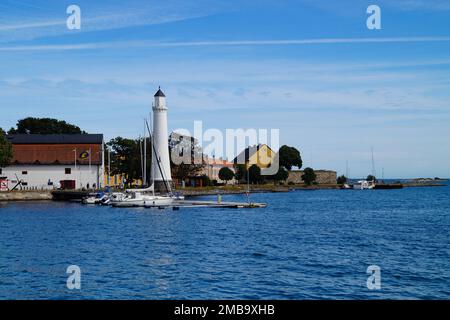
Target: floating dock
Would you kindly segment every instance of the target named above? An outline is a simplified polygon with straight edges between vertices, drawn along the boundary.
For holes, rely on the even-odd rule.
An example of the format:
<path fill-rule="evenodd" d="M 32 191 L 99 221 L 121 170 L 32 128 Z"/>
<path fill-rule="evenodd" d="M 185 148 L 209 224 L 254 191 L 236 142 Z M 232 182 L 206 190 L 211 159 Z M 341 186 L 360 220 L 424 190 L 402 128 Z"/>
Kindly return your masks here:
<path fill-rule="evenodd" d="M 170 207 L 177 208 L 187 207 L 189 208 L 196 207 L 219 208 L 263 208 L 267 207 L 267 203 L 259 203 L 237 202 L 229 202 L 207 201 L 185 200 L 177 200 L 171 204 Z"/>

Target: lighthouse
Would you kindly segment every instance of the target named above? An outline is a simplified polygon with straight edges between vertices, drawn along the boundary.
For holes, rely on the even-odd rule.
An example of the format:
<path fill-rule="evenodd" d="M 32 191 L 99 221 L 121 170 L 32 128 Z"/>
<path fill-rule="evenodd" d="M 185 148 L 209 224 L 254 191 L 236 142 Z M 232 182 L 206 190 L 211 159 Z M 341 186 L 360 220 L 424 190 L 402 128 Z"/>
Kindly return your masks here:
<path fill-rule="evenodd" d="M 166 102 L 166 97 L 160 87 L 154 96 L 153 113 L 153 138 L 154 148 L 152 148 L 152 172 L 155 191 L 166 192 L 168 187 L 172 184 L 170 164 L 168 141 L 168 131 L 167 112 L 168 110 Z"/>

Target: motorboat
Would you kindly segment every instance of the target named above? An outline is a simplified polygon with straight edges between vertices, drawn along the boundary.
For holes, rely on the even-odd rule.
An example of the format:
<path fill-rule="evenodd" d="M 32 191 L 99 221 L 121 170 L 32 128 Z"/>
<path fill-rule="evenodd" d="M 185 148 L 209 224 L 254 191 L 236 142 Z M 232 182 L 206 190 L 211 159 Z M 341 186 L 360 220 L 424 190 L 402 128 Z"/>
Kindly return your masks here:
<path fill-rule="evenodd" d="M 362 181 L 358 181 L 358 183 L 353 185 L 353 189 L 367 190 L 374 189 L 376 184 L 375 181 L 371 181 L 361 180 Z"/>
<path fill-rule="evenodd" d="M 95 205 L 102 204 L 103 202 L 108 200 L 108 195 L 102 192 L 97 192 L 99 193 L 92 193 L 90 194 L 86 197 L 82 199 L 82 203 L 85 204 L 90 204 Z"/>

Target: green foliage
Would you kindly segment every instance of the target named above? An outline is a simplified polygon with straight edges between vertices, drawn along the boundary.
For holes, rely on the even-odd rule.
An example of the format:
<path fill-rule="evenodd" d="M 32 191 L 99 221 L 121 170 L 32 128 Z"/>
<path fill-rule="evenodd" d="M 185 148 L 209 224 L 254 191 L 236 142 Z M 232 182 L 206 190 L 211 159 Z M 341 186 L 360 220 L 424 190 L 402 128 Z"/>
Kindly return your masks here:
<path fill-rule="evenodd" d="M 210 179 L 207 175 L 203 175 L 200 177 L 202 181 L 202 186 L 204 187 L 211 186 L 213 185 L 211 180 Z"/>
<path fill-rule="evenodd" d="M 138 179 L 142 178 L 141 161 L 140 148 L 140 144 L 139 140 L 128 139 L 120 137 L 116 137 L 106 144 L 111 151 L 111 174 L 124 174 L 127 178 L 127 184 L 130 186 L 134 179 Z M 148 158 L 151 158 L 151 153 L 149 149 L 147 152 Z M 146 146 L 150 148 L 150 141 L 148 141 Z"/>
<path fill-rule="evenodd" d="M 376 181 L 376 177 L 373 175 L 368 175 L 366 179 L 366 181 Z"/>
<path fill-rule="evenodd" d="M 283 167 L 280 167 L 278 171 L 275 175 L 269 176 L 267 178 L 274 181 L 274 184 L 276 184 L 276 182 L 286 181 L 287 180 L 289 176 L 289 172 Z"/>
<path fill-rule="evenodd" d="M 248 171 L 249 177 L 249 182 L 253 184 L 257 184 L 263 182 L 263 179 L 261 175 L 261 170 L 257 165 L 253 164 L 249 169 Z"/>
<path fill-rule="evenodd" d="M 235 176 L 236 180 L 241 181 L 247 181 L 247 170 L 245 165 L 243 164 L 238 164 L 236 165 L 235 166 Z"/>
<path fill-rule="evenodd" d="M 6 167 L 10 164 L 13 157 L 13 152 L 12 147 L 8 140 L 6 139 L 6 135 L 2 128 L 0 128 L 0 167 Z"/>
<path fill-rule="evenodd" d="M 219 174 L 218 174 L 220 179 L 227 182 L 233 179 L 235 175 L 233 171 L 229 168 L 228 167 L 224 167 L 219 170 Z"/>
<path fill-rule="evenodd" d="M 279 163 L 280 165 L 288 170 L 291 170 L 293 166 L 298 167 L 299 169 L 303 166 L 302 159 L 300 153 L 296 148 L 283 145 L 279 150 L 278 154 L 279 156 Z"/>
<path fill-rule="evenodd" d="M 337 180 L 337 184 L 343 185 L 343 184 L 347 183 L 348 180 L 346 176 L 344 175 L 342 175 L 338 177 Z"/>
<path fill-rule="evenodd" d="M 191 153 L 189 157 L 186 164 L 184 161 L 184 159 L 182 163 L 174 163 L 172 156 L 179 156 L 183 159 L 182 155 L 185 151 L 185 145 L 180 141 L 171 141 L 169 145 L 169 152 L 171 164 L 171 172 L 173 177 L 182 181 L 190 177 L 197 176 L 202 170 L 205 166 L 202 158 L 201 147 L 196 144 L 191 146 L 190 145 Z"/>
<path fill-rule="evenodd" d="M 309 186 L 310 185 L 316 181 L 316 175 L 313 169 L 309 167 L 308 167 L 304 169 L 303 174 L 301 177 L 305 184 Z"/>
<path fill-rule="evenodd" d="M 86 132 L 82 131 L 79 127 L 60 120 L 48 118 L 36 118 L 28 117 L 17 122 L 17 129 L 11 128 L 8 133 L 11 134 L 85 134 Z"/>

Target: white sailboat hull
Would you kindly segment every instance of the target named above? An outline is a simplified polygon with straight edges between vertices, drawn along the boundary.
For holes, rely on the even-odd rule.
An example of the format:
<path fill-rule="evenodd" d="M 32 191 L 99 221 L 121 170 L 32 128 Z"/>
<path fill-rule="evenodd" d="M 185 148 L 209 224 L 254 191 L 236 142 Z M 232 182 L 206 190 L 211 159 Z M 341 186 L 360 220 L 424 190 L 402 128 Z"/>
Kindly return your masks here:
<path fill-rule="evenodd" d="M 174 198 L 170 197 L 155 196 L 153 199 L 148 199 L 144 202 L 144 206 L 147 208 L 156 207 L 170 206 L 174 201 Z"/>

